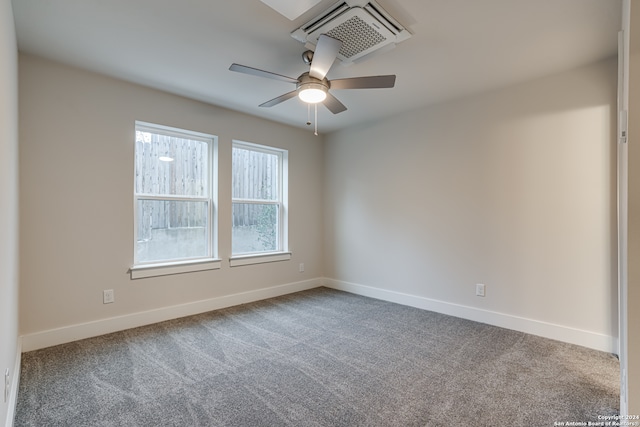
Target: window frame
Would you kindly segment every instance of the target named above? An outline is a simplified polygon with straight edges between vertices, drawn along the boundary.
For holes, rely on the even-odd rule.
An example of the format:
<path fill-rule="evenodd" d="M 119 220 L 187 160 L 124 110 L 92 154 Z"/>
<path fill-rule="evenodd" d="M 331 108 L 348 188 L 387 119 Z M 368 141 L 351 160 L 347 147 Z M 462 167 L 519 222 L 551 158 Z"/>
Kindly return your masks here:
<path fill-rule="evenodd" d="M 218 269 L 222 266 L 218 255 L 218 208 L 217 204 L 218 140 L 217 136 L 200 132 L 135 120 L 134 151 L 133 208 L 134 212 L 133 255 L 133 265 L 130 269 L 131 279 L 135 279 L 173 274 Z M 173 195 L 169 194 L 162 195 L 141 193 L 136 192 L 136 150 L 135 139 L 138 131 L 153 133 L 166 136 L 197 140 L 208 144 L 207 157 L 208 166 L 207 175 L 207 194 L 200 196 Z M 173 259 L 158 261 L 140 262 L 137 255 L 138 221 L 139 212 L 138 203 L 144 200 L 199 202 L 207 202 L 207 229 L 206 236 L 207 252 L 205 256 Z"/>
<path fill-rule="evenodd" d="M 278 159 L 278 177 L 277 190 L 278 196 L 277 200 L 237 198 L 233 196 L 233 179 L 234 173 L 232 164 L 231 195 L 231 211 L 235 203 L 241 203 L 267 205 L 274 205 L 278 207 L 277 233 L 278 247 L 275 251 L 265 251 L 233 254 L 233 234 L 232 232 L 230 264 L 231 267 L 261 263 L 290 260 L 291 256 L 288 244 L 288 167 L 289 154 L 288 150 L 260 144 L 237 140 L 232 140 L 232 152 L 236 148 L 273 155 L 276 155 Z"/>

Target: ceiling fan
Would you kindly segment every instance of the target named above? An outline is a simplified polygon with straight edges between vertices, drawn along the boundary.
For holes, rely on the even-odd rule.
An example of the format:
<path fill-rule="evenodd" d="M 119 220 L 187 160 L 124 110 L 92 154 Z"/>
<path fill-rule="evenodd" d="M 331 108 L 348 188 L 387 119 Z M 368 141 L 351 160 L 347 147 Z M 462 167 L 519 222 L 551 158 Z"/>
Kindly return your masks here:
<path fill-rule="evenodd" d="M 359 89 L 382 88 L 394 88 L 396 75 L 369 76 L 329 80 L 325 77 L 334 62 L 342 45 L 342 41 L 323 34 L 318 39 L 315 52 L 307 51 L 302 54 L 304 62 L 310 65 L 310 70 L 300 75 L 297 79 L 235 63 L 231 65 L 230 70 L 256 76 L 264 77 L 296 84 L 296 89 L 259 105 L 262 107 L 271 107 L 297 96 L 303 101 L 309 104 L 323 103 L 334 115 L 340 113 L 348 109 L 336 97 L 329 93 L 329 89 Z"/>

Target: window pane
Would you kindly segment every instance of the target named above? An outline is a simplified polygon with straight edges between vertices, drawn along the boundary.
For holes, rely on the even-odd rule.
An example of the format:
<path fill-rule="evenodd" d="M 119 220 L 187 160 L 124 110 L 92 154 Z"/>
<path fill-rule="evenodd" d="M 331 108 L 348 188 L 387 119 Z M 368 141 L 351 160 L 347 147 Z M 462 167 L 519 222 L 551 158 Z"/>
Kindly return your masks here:
<path fill-rule="evenodd" d="M 279 155 L 235 147 L 233 149 L 232 167 L 233 173 L 233 192 L 232 197 L 236 198 L 260 200 L 278 200 L 279 196 L 278 191 L 278 167 Z"/>
<path fill-rule="evenodd" d="M 156 195 L 173 195 L 207 197 L 209 193 L 208 186 L 208 171 L 209 165 L 208 144 L 204 141 L 154 133 L 137 129 L 136 134 L 135 165 L 136 164 L 135 190 L 137 194 Z"/>
<path fill-rule="evenodd" d="M 278 205 L 272 204 L 261 204 L 233 203 L 232 251 L 233 255 L 240 254 L 263 252 L 279 251 L 278 232 Z"/>
<path fill-rule="evenodd" d="M 137 262 L 155 262 L 209 256 L 208 249 L 208 232 L 207 228 L 209 207 L 207 201 L 173 201 L 151 200 L 138 200 L 138 233 L 136 241 Z"/>

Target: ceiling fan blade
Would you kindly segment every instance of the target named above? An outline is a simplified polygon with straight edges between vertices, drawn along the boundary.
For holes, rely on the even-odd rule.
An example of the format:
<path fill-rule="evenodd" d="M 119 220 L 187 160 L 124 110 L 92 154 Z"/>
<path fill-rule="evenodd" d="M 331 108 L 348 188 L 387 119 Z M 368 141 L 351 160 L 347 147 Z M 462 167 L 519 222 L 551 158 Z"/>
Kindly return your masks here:
<path fill-rule="evenodd" d="M 382 88 L 394 88 L 396 77 L 395 75 L 383 75 L 381 76 L 373 76 L 349 78 L 330 80 L 330 89 L 359 89 Z"/>
<path fill-rule="evenodd" d="M 309 75 L 320 80 L 324 79 L 329 70 L 333 64 L 342 45 L 341 41 L 323 34 L 321 34 L 318 40 L 311 64 L 310 68 Z"/>
<path fill-rule="evenodd" d="M 290 77 L 258 69 L 234 63 L 229 68 L 230 71 L 238 72 L 251 75 L 273 79 L 296 84 L 298 83 L 298 80 Z"/>
<path fill-rule="evenodd" d="M 290 92 L 277 97 L 271 100 L 259 105 L 261 107 L 271 107 L 294 97 L 297 95 L 297 90 Z"/>
<path fill-rule="evenodd" d="M 327 92 L 327 96 L 323 103 L 333 114 L 337 114 L 347 110 L 347 107 L 331 94 Z"/>

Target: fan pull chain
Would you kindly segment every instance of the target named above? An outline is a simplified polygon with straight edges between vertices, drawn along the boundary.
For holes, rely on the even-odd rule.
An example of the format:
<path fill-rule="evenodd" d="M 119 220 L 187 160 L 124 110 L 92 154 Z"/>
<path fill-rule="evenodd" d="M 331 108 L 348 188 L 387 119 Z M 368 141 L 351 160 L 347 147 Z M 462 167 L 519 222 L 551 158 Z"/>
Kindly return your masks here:
<path fill-rule="evenodd" d="M 318 126 L 318 119 L 317 115 L 318 111 L 317 104 L 318 103 L 314 104 L 315 110 L 315 126 L 314 135 L 317 136 L 318 134 L 317 128 Z"/>
<path fill-rule="evenodd" d="M 314 106 L 314 135 L 318 137 L 318 110 L 317 103 L 315 103 Z M 311 114 L 310 110 L 311 108 L 311 104 L 307 102 L 308 116 L 306 124 L 309 126 L 311 125 Z"/>

